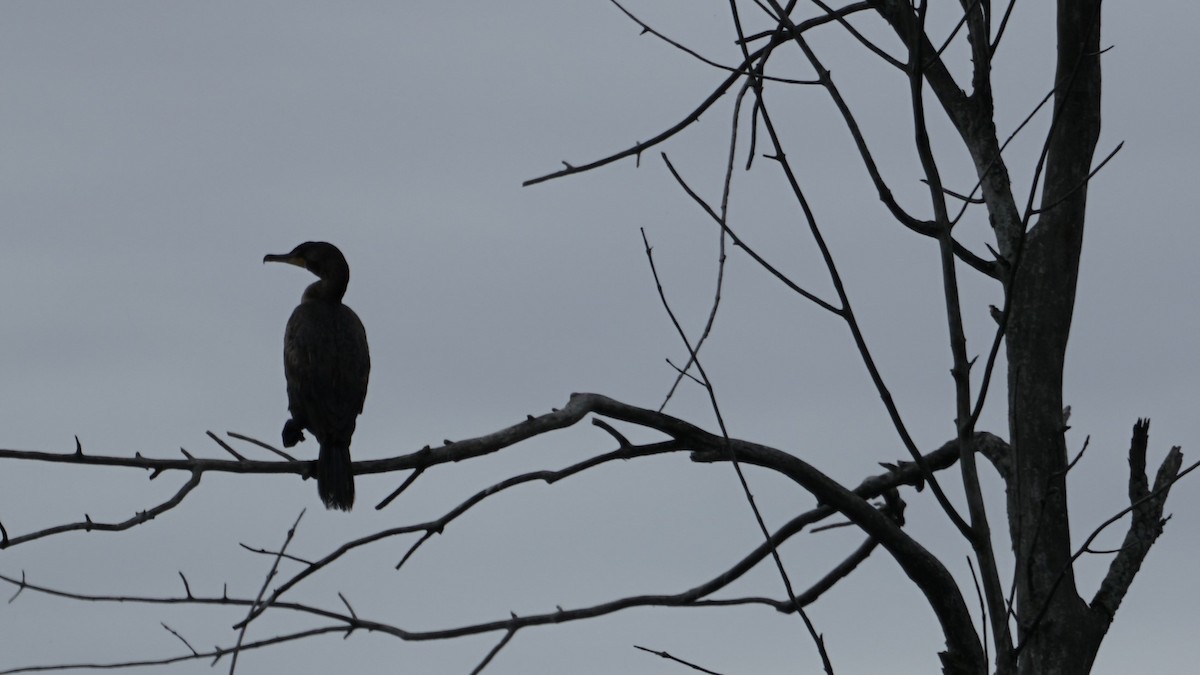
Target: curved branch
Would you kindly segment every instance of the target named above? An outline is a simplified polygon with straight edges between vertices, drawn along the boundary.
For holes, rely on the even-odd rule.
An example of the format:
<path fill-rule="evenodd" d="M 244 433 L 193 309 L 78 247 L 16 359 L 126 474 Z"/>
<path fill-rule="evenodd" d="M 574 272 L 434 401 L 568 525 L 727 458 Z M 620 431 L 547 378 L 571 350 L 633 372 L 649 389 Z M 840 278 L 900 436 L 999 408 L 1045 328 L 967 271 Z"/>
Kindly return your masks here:
<path fill-rule="evenodd" d="M 803 36 L 776 1 L 771 0 L 771 5 L 781 16 L 781 23 L 786 29 L 786 34 L 800 48 L 808 62 L 817 74 L 819 82 L 826 90 L 843 119 L 846 128 L 850 133 L 866 169 L 881 201 L 896 220 L 913 231 L 930 236 L 935 236 L 937 232 L 935 223 L 919 219 L 905 211 L 895 199 L 891 190 L 884 180 L 871 151 L 853 113 L 834 82 L 830 74 Z"/>
<path fill-rule="evenodd" d="M 791 520 L 758 547 L 726 571 L 685 592 L 671 595 L 647 595 L 624 598 L 594 606 L 529 616 L 432 631 L 409 631 L 349 614 L 279 600 L 279 592 L 264 600 L 197 596 L 187 590 L 186 596 L 169 598 L 83 595 L 52 589 L 1 575 L 0 579 L 17 587 L 19 591 L 27 589 L 82 601 L 239 606 L 260 610 L 266 606 L 311 614 L 345 624 L 323 632 L 350 631 L 359 628 L 391 635 L 406 640 L 435 640 L 502 630 L 511 633 L 523 627 L 579 620 L 638 606 L 715 606 L 759 602 L 754 599 L 707 599 L 714 592 L 726 587 L 768 556 L 770 550 L 808 525 L 837 513 L 835 501 L 823 498 L 821 490 L 813 490 L 823 504 Z M 676 418 L 650 410 L 634 407 L 594 394 L 576 394 L 558 415 L 563 419 L 581 418 L 588 412 L 658 430 L 676 439 L 646 446 L 624 446 L 615 451 L 594 457 L 558 471 L 533 472 L 512 478 L 482 491 L 435 522 L 404 528 L 410 532 L 442 526 L 486 496 L 513 484 L 538 479 L 552 482 L 607 461 L 681 449 L 685 445 L 694 449 L 703 448 L 721 455 L 722 461 L 730 457 L 722 452 L 723 440 Z M 903 462 L 886 472 L 866 479 L 850 493 L 858 505 L 870 511 L 877 511 L 865 500 L 884 495 L 902 485 L 923 486 L 924 473 L 912 462 Z M 810 603 L 862 561 L 874 546 L 872 538 L 841 564 L 792 601 L 772 605 L 782 612 Z M 958 458 L 956 443 L 950 442 L 924 456 L 926 466 L 939 470 L 953 465 Z M 993 455 L 1005 453 L 1004 442 L 990 434 L 980 433 L 973 438 L 972 449 Z M 324 560 L 306 565 L 308 572 L 342 555 L 341 549 Z M 426 458 L 445 459 L 446 452 L 426 451 Z M 243 644 L 242 649 L 264 646 L 272 641 Z M 203 655 L 219 656 L 230 651 L 221 649 Z M 888 523 L 895 515 L 879 514 Z M 362 540 L 375 541 L 386 532 Z M 248 613 L 248 620 L 261 612 Z M 495 434 L 480 438 L 496 438 Z"/>
<path fill-rule="evenodd" d="M 887 549 L 908 576 L 921 590 L 938 619 L 947 642 L 948 652 L 943 660 L 947 663 L 961 664 L 962 672 L 983 672 L 986 666 L 978 636 L 973 630 L 971 616 L 961 592 L 952 576 L 938 558 L 905 533 L 893 522 L 865 501 L 799 458 L 776 449 L 731 438 L 724 447 L 712 440 L 703 443 L 702 448 L 692 453 L 695 461 L 727 461 L 730 453 L 734 453 L 739 461 L 771 468 L 786 475 L 847 517 Z"/>
<path fill-rule="evenodd" d="M 132 517 L 124 521 L 113 523 L 100 523 L 92 521 L 90 517 L 85 515 L 85 521 L 56 526 L 10 538 L 5 530 L 0 525 L 0 550 L 45 537 L 70 531 L 119 531 L 126 530 L 150 521 L 159 515 L 178 506 L 189 493 L 199 485 L 202 473 L 194 470 L 188 481 L 168 500 L 150 509 L 138 512 Z"/>
<path fill-rule="evenodd" d="M 942 59 L 936 56 L 922 61 L 922 75 L 939 101 L 970 154 L 979 179 L 1001 255 L 1011 262 L 1023 229 L 1021 217 L 1012 193 L 1007 166 L 1002 159 L 994 121 L 992 93 L 987 73 L 980 70 L 983 65 L 990 64 L 990 54 L 975 56 L 975 89 L 969 97 L 953 78 Z M 891 26 L 903 45 L 919 45 L 920 54 L 936 55 L 937 50 L 920 27 L 911 4 L 900 0 L 878 0 L 875 4 L 878 12 Z M 981 48 L 976 42 L 986 43 L 987 35 L 980 35 L 980 19 L 976 9 L 966 8 L 973 53 Z"/>
<path fill-rule="evenodd" d="M 649 34 L 704 64 L 723 71 L 734 73 L 745 72 L 736 67 L 726 65 L 705 57 L 697 51 L 669 37 L 663 33 L 653 28 L 622 5 L 616 0 L 608 0 L 622 13 L 642 29 L 642 34 Z M 815 82 L 786 78 L 763 76 L 763 79 L 779 83 L 805 85 Z M 859 2 L 852 8 L 846 8 L 845 13 L 848 14 L 869 9 L 868 2 Z M 839 16 L 838 19 L 844 22 Z"/>
<path fill-rule="evenodd" d="M 526 187 L 551 180 L 592 170 L 631 156 L 638 157 L 645 151 L 667 140 L 695 122 L 725 94 L 734 83 L 751 71 L 754 63 L 765 56 L 769 55 L 776 47 L 787 42 L 791 35 L 773 34 L 768 44 L 752 52 L 737 66 L 733 68 L 733 72 L 724 80 L 690 113 L 683 119 L 647 141 L 636 143 L 628 148 L 582 165 L 576 166 L 563 161 L 564 168 L 558 171 L 546 174 L 524 181 L 521 186 Z M 859 3 L 842 9 L 837 14 L 816 17 L 788 27 L 796 35 L 818 26 L 832 22 L 839 16 L 843 16 L 864 9 Z"/>

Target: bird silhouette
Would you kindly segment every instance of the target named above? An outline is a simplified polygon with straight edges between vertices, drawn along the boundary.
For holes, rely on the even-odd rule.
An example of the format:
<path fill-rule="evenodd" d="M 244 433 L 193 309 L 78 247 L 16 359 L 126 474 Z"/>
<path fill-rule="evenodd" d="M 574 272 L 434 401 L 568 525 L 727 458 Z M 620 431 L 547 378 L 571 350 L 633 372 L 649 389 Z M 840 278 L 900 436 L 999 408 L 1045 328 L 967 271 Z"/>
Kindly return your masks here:
<path fill-rule="evenodd" d="M 342 302 L 349 280 L 349 267 L 341 251 L 334 245 L 324 242 L 304 242 L 288 253 L 265 255 L 263 262 L 282 262 L 305 268 L 317 276 L 318 280 L 307 287 L 287 323 L 284 336 L 284 361 L 290 416 L 282 430 L 283 446 L 291 447 L 304 440 L 304 429 L 312 433 L 319 443 L 319 453 L 314 472 L 320 497 L 327 508 L 350 511 L 354 503 L 355 491 L 350 446 L 358 415 L 362 412 L 368 386 L 370 358 L 365 329 L 357 314 Z"/>

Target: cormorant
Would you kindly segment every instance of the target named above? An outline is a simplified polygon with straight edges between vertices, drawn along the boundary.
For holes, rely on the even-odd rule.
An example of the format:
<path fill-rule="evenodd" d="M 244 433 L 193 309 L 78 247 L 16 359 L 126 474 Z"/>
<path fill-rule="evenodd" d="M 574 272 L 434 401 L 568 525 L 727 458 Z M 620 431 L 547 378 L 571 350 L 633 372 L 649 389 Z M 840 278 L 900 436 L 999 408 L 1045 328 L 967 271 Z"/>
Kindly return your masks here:
<path fill-rule="evenodd" d="M 311 432 L 320 446 L 315 472 L 320 497 L 327 508 L 349 511 L 353 505 L 355 493 L 349 448 L 357 417 L 362 411 L 368 385 L 370 359 L 365 330 L 358 316 L 342 302 L 349 280 L 349 268 L 341 251 L 327 242 L 305 242 L 286 254 L 264 256 L 263 262 L 282 262 L 304 267 L 320 279 L 307 287 L 287 323 L 284 339 L 284 364 L 291 417 L 282 428 L 282 442 L 286 448 L 304 440 L 304 428 Z"/>

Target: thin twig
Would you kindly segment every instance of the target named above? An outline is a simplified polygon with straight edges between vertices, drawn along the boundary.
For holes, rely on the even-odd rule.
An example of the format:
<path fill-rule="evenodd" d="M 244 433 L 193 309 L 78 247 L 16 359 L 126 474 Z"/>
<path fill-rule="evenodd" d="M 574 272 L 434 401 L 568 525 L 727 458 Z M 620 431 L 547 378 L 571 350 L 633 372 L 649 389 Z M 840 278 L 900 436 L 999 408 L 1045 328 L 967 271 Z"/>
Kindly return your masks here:
<path fill-rule="evenodd" d="M 765 103 L 760 99 L 763 122 L 790 187 L 825 263 L 830 278 L 842 306 L 838 312 L 848 327 L 863 362 L 901 440 L 915 462 L 921 467 L 922 459 L 920 451 L 909 433 L 891 394 L 876 365 L 854 313 L 839 271 L 810 206 L 791 166 L 784 153 L 782 144 Z M 926 478 L 935 497 L 950 519 L 961 532 L 968 532 L 968 526 L 951 503 L 936 478 L 931 472 L 926 471 Z"/>
<path fill-rule="evenodd" d="M 169 499 L 150 509 L 138 512 L 128 520 L 112 523 L 95 522 L 86 516 L 84 521 L 55 526 L 10 538 L 6 535 L 0 545 L 1 549 L 69 531 L 124 531 L 150 521 L 159 515 L 178 506 L 191 491 L 199 485 L 202 472 L 194 471 L 188 481 Z"/>
<path fill-rule="evenodd" d="M 285 540 L 269 571 L 266 575 L 250 610 L 251 614 L 241 623 L 237 640 L 232 652 L 229 674 L 234 675 L 237 661 L 243 645 L 245 636 L 255 611 L 259 614 L 266 609 L 266 605 L 259 609 L 262 598 L 275 575 L 286 550 L 294 537 L 298 525 L 306 510 L 302 509 L 293 525 L 287 532 Z"/>
<path fill-rule="evenodd" d="M 719 234 L 717 273 L 714 295 L 706 323 L 696 343 L 695 354 L 689 353 L 688 363 L 681 369 L 677 369 L 678 374 L 658 410 L 663 411 L 685 375 L 690 377 L 695 381 L 702 384 L 698 379 L 688 373 L 696 357 L 711 333 L 721 301 L 725 269 L 727 259 L 726 250 L 727 235 L 726 228 L 722 225 Z M 727 223 L 728 215 L 728 205 L 731 193 L 732 178 L 737 150 L 737 143 L 740 112 L 749 82 L 739 90 L 734 106 L 730 136 L 730 145 L 724 175 L 719 223 Z"/>
<path fill-rule="evenodd" d="M 269 444 L 258 439 L 231 431 L 227 431 L 226 434 L 231 437 L 236 439 L 245 441 L 267 450 L 288 461 L 293 462 L 298 461 L 289 454 Z"/>
<path fill-rule="evenodd" d="M 215 442 L 223 449 L 239 461 L 247 461 L 245 457 L 236 452 L 231 446 L 211 431 L 205 431 L 206 435 Z"/>
<path fill-rule="evenodd" d="M 753 52 L 748 52 L 749 56 L 724 80 L 690 113 L 677 123 L 646 141 L 636 143 L 625 149 L 596 160 L 580 165 L 563 162 L 563 169 L 524 181 L 521 186 L 530 186 L 547 181 L 592 170 L 628 157 L 640 157 L 642 153 L 669 139 L 696 121 L 740 79 L 749 71 L 755 61 L 763 55 L 768 54 L 782 43 L 772 40 L 769 44 Z M 801 32 L 833 21 L 835 17 L 821 16 L 793 25 L 790 30 Z M 867 3 L 858 3 L 850 7 L 856 12 L 868 8 L 859 6 Z"/>
<path fill-rule="evenodd" d="M 478 675 L 510 641 L 517 632 L 518 627 L 514 626 L 507 631 L 499 642 L 492 648 L 481 662 L 471 671 L 471 675 Z M 517 619 L 517 615 L 513 612 L 511 615 L 513 619 Z"/>
<path fill-rule="evenodd" d="M 280 551 L 272 551 L 262 548 L 258 548 L 252 547 L 244 543 L 239 542 L 239 546 L 250 552 L 262 555 L 273 556 L 282 555 L 285 559 L 305 565 L 312 565 L 313 561 Z"/>
<path fill-rule="evenodd" d="M 918 155 L 929 186 L 929 193 L 939 230 L 938 238 L 942 277 L 942 286 L 953 364 L 951 372 L 955 388 L 955 420 L 961 452 L 959 467 L 968 508 L 969 530 L 963 533 L 975 554 L 988 607 L 993 620 L 991 624 L 1000 670 L 1007 671 L 1011 666 L 1011 643 L 1006 643 L 1008 628 L 1001 624 L 1004 608 L 1004 594 L 993 546 L 989 522 L 974 454 L 967 445 L 973 431 L 970 369 L 950 223 L 939 170 L 928 135 L 924 103 L 924 73 L 925 55 L 922 50 L 923 40 L 914 38 L 909 45 L 910 94 Z M 924 36 L 928 3 L 921 3 L 918 10 L 918 26 L 914 36 Z"/>
<path fill-rule="evenodd" d="M 655 265 L 651 249 L 643 227 L 641 231 L 646 254 L 659 297 L 667 314 L 690 355 L 690 362 L 694 363 L 702 379 L 715 417 L 723 437 L 728 443 L 729 435 L 715 393 L 715 389 L 698 356 L 695 349 L 678 320 L 668 301 Z M 770 543 L 770 533 L 735 454 L 731 452 L 729 456 L 745 497 L 762 535 L 766 541 Z M 832 675 L 832 669 L 822 638 L 805 612 L 798 606 L 798 612 L 816 645 L 828 675 Z M 790 598 L 795 599 L 795 593 L 781 557 L 776 547 L 772 546 L 771 553 L 779 575 Z"/>
<path fill-rule="evenodd" d="M 0 675 L 15 675 L 21 673 L 42 672 L 68 670 L 97 670 L 169 665 L 189 661 L 212 658 L 214 664 L 222 657 L 233 652 L 233 647 L 214 647 L 213 649 L 193 654 L 155 659 L 135 660 L 120 662 L 67 663 L 50 665 L 18 667 L 0 671 Z M 303 640 L 325 634 L 344 631 L 344 626 L 337 625 L 294 632 L 240 645 L 242 651 L 262 648 L 279 644 Z"/>
<path fill-rule="evenodd" d="M 608 0 L 626 16 L 641 27 L 643 34 L 650 34 L 671 46 L 701 62 L 717 69 L 732 73 L 738 73 L 743 72 L 737 68 L 720 63 L 704 56 L 695 50 L 686 46 L 655 29 L 628 10 L 616 0 Z M 769 80 L 785 84 L 804 85 L 817 84 L 813 81 L 809 81 L 786 78 L 770 77 Z M 867 8 L 865 3 L 858 3 L 865 6 L 861 9 Z"/>
<path fill-rule="evenodd" d="M 417 468 L 410 473 L 397 489 L 388 495 L 376 505 L 375 510 L 381 510 L 387 506 L 411 486 L 423 473 L 427 468 L 423 466 Z"/>
<path fill-rule="evenodd" d="M 1122 141 L 1096 166 L 1090 171 L 1086 177 L 1055 200 L 1038 208 L 1032 210 L 1031 214 L 1037 215 L 1050 210 L 1067 200 L 1071 196 L 1088 184 L 1091 180 L 1123 147 L 1124 141 Z"/>
<path fill-rule="evenodd" d="M 674 656 L 665 651 L 654 650 L 649 648 L 633 644 L 634 648 L 686 666 L 691 669 L 709 675 L 721 675 L 720 673 L 702 667 Z"/>
<path fill-rule="evenodd" d="M 668 169 L 684 191 L 714 219 L 730 237 L 734 244 L 743 250 L 762 267 L 790 289 L 816 305 L 827 311 L 840 316 L 844 311 L 801 287 L 763 258 L 729 227 L 727 223 L 722 223 L 720 216 L 693 190 L 677 171 L 667 155 L 664 152 L 661 156 Z"/>
<path fill-rule="evenodd" d="M 165 623 L 160 622 L 160 625 L 183 643 L 195 656 L 199 657 L 200 653 L 178 632 Z"/>

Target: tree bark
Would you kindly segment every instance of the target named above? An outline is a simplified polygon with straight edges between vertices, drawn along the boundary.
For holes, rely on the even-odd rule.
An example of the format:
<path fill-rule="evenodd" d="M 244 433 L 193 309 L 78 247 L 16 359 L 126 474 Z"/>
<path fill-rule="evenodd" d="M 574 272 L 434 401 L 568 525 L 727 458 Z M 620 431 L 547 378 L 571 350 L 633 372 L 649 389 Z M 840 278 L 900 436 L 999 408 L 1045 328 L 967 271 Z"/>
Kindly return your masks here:
<path fill-rule="evenodd" d="M 1014 455 L 1008 494 L 1009 519 L 1016 560 L 1016 606 L 1020 652 L 1018 665 L 1020 674 L 1088 674 L 1105 629 L 1077 593 L 1073 572 L 1066 489 L 1067 456 L 1062 394 L 1063 369 L 1070 330 L 1084 227 L 1088 178 L 1100 128 L 1101 74 L 1099 49 L 1100 0 L 1058 0 L 1055 114 L 1047 144 L 1044 182 L 1039 218 L 1018 248 L 1015 277 L 1011 283 L 1007 338 L 1010 440 Z"/>

